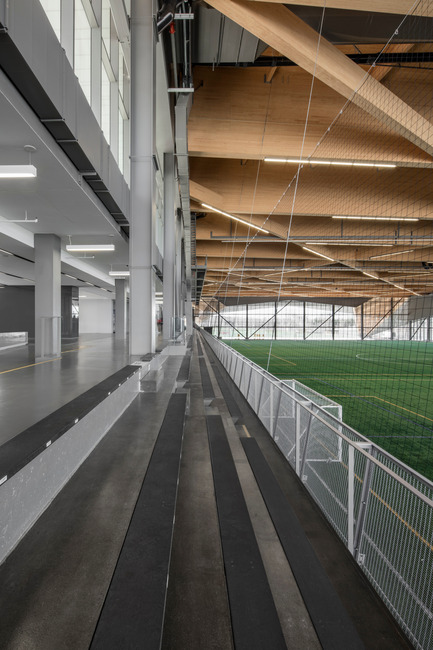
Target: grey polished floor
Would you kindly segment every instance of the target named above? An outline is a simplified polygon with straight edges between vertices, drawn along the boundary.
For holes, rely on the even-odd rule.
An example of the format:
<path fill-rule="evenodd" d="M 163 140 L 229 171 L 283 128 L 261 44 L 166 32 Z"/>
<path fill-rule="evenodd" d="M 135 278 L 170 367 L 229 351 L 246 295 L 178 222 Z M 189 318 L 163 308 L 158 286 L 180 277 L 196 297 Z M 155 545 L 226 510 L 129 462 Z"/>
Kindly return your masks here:
<path fill-rule="evenodd" d="M 115 340 L 113 335 L 98 335 L 83 335 L 76 341 L 62 346 L 62 358 L 35 364 L 33 346 L 8 349 L 0 352 L 0 445 L 41 419 L 95 385 L 129 363 L 127 342 Z"/>

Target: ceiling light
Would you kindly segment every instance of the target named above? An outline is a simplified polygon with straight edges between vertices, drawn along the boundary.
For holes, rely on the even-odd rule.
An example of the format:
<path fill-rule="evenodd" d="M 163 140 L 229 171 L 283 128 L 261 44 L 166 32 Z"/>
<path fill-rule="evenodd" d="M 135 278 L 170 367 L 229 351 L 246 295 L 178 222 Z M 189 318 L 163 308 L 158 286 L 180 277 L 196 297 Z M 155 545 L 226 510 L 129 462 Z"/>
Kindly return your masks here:
<path fill-rule="evenodd" d="M 72 279 L 77 280 L 77 278 L 73 276 L 66 273 L 64 273 L 65 277 L 68 277 Z"/>
<path fill-rule="evenodd" d="M 331 217 L 334 219 L 364 220 L 391 221 L 419 221 L 418 218 L 394 217 L 381 217 L 359 216 L 340 216 L 335 215 Z"/>
<path fill-rule="evenodd" d="M 302 163 L 314 165 L 337 165 L 342 166 L 380 168 L 394 168 L 398 165 L 387 163 L 377 163 L 346 161 L 334 161 L 326 160 L 306 159 L 302 160 L 298 159 L 286 159 L 266 157 L 264 159 L 265 162 L 289 163 L 298 164 L 302 164 Z"/>
<path fill-rule="evenodd" d="M 249 222 L 234 216 L 230 214 L 213 207 L 207 204 L 203 203 L 202 202 L 202 206 L 210 210 L 220 214 L 234 220 L 239 222 L 249 227 L 251 227 L 259 231 L 269 234 L 269 231 L 255 225 Z"/>
<path fill-rule="evenodd" d="M 67 244 L 66 247 L 66 251 L 71 252 L 99 252 L 114 251 L 115 249 L 115 244 L 91 245 L 77 245 Z"/>
<path fill-rule="evenodd" d="M 384 254 L 373 256 L 372 256 L 368 259 L 376 259 L 386 257 L 399 255 L 407 253 L 410 253 L 415 251 L 415 249 L 409 249 L 407 250 Z"/>
<path fill-rule="evenodd" d="M 32 165 L 0 165 L 0 178 L 33 178 L 37 176 L 37 169 Z"/>
<path fill-rule="evenodd" d="M 332 258 L 328 256 L 313 250 L 304 246 L 302 246 L 303 249 L 314 254 L 331 261 L 333 262 L 336 261 Z"/>
<path fill-rule="evenodd" d="M 305 244 L 310 245 L 315 245 L 338 246 L 367 246 L 371 248 L 372 246 L 383 247 L 391 247 L 393 244 L 385 244 L 373 242 L 366 242 L 368 243 L 362 242 L 363 243 L 357 242 L 338 242 L 330 241 L 326 242 L 306 241 Z"/>
<path fill-rule="evenodd" d="M 130 275 L 130 271 L 109 271 L 108 275 L 112 277 L 129 277 Z"/>
<path fill-rule="evenodd" d="M 0 249 L 0 253 L 1 253 L 11 256 L 14 254 L 10 252 L 3 249 Z"/>

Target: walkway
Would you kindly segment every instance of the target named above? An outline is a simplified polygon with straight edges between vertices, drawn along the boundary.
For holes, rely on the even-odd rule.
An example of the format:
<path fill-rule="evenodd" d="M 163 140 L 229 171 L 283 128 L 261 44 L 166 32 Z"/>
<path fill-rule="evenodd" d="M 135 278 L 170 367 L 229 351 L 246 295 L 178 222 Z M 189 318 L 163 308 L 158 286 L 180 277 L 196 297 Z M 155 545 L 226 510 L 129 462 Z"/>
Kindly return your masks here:
<path fill-rule="evenodd" d="M 241 648 L 271 650 L 282 647 L 311 650 L 327 647 L 332 650 L 363 647 L 379 650 L 410 649 L 370 586 L 316 508 L 261 425 L 212 354 L 195 339 L 188 383 L 178 385 L 177 393 L 190 393 L 185 425 L 167 591 L 160 645 L 165 650 L 228 650 Z M 156 393 L 141 393 L 102 441 L 0 569 L 1 649 L 18 650 L 29 648 L 85 650 L 90 647 L 119 648 L 151 648 L 149 638 L 139 646 L 130 643 L 127 628 L 116 622 L 125 643 L 95 644 L 95 628 L 103 639 L 104 610 L 121 564 L 119 559 L 130 535 L 137 534 L 132 517 L 147 470 L 153 462 L 154 448 L 181 365 L 182 357 L 169 357 L 165 364 L 163 387 Z M 253 446 L 270 470 L 270 479 L 276 478 L 292 515 L 293 540 L 305 539 L 303 549 L 289 565 L 261 493 L 267 487 L 253 475 L 250 453 Z M 330 631 L 335 635 L 330 646 L 326 640 L 328 619 L 321 617 L 332 601 L 332 613 L 341 606 L 341 624 Z M 314 566 L 316 573 L 307 603 L 301 595 L 306 586 L 299 583 L 303 565 Z M 136 583 L 142 587 L 146 580 L 137 569 L 124 599 L 129 598 Z M 260 619 L 274 626 L 263 643 Z M 114 612 L 121 617 L 125 603 L 120 598 Z M 231 535 L 231 526 L 242 526 L 242 533 Z M 260 551 L 251 565 L 255 545 Z M 253 615 L 257 603 L 266 604 Z M 245 574 L 239 581 L 239 566 Z"/>

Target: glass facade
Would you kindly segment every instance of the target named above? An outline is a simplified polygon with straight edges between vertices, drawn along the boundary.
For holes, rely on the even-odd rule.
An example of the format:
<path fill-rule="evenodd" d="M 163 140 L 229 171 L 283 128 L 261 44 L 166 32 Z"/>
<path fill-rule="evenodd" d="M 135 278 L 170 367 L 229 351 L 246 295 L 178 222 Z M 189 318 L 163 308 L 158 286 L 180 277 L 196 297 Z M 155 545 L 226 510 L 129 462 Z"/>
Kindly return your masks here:
<path fill-rule="evenodd" d="M 118 36 L 113 18 L 110 0 L 102 0 L 101 4 L 82 0 L 72 0 L 63 6 L 61 0 L 41 0 L 42 6 L 59 41 L 64 47 L 84 94 L 98 121 L 108 144 L 127 182 L 129 182 L 129 83 L 128 60 Z M 130 1 L 124 3 L 125 16 L 130 16 Z M 62 6 L 68 11 L 68 15 L 62 19 Z"/>

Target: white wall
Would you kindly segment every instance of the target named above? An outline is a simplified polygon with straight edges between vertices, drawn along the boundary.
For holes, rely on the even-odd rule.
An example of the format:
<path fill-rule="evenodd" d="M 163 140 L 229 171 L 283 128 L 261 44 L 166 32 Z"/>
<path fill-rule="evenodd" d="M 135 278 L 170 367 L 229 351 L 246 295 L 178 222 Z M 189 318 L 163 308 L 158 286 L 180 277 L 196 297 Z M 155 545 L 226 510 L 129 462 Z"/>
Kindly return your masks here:
<path fill-rule="evenodd" d="M 79 334 L 92 333 L 113 333 L 113 303 L 112 299 L 100 299 L 80 298 L 79 305 Z"/>

